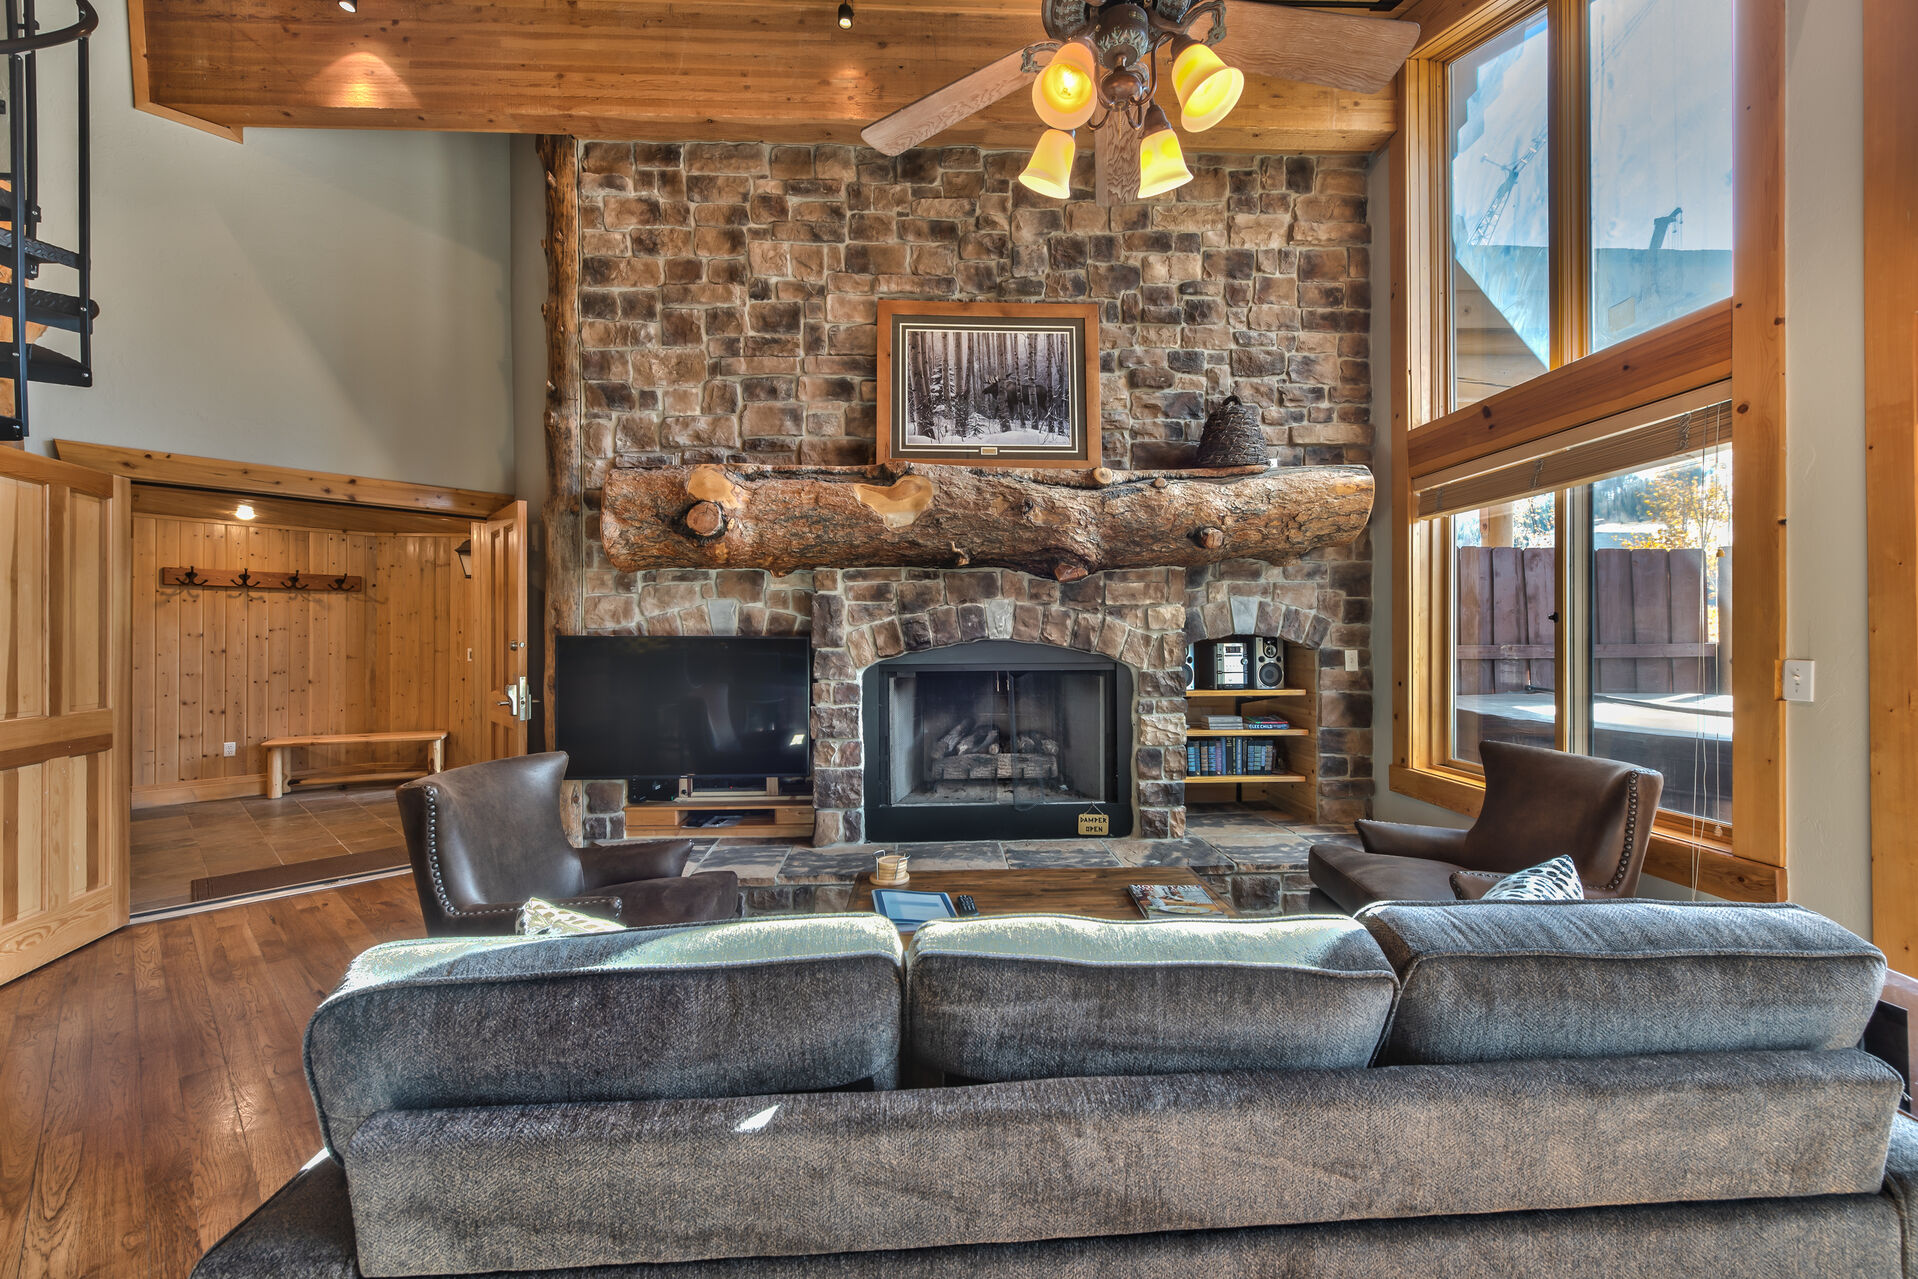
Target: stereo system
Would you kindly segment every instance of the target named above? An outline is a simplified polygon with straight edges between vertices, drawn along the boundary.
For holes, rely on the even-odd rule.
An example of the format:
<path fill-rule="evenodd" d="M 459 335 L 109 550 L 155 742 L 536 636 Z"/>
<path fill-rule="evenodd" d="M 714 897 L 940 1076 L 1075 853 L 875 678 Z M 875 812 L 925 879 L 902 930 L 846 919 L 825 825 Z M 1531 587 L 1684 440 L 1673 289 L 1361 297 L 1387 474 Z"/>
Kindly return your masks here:
<path fill-rule="evenodd" d="M 1186 667 L 1187 687 L 1216 690 L 1252 690 L 1281 688 L 1284 681 L 1284 658 L 1282 642 L 1275 637 L 1232 637 L 1204 642 L 1188 648 Z"/>

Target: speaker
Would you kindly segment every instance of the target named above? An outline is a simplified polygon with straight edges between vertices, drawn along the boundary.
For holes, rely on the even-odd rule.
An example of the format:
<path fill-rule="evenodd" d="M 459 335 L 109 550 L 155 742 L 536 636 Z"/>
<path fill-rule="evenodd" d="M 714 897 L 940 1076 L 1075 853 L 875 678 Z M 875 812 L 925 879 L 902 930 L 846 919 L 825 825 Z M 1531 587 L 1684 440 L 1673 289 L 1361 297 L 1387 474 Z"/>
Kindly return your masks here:
<path fill-rule="evenodd" d="M 1197 668 L 1194 649 L 1192 645 L 1188 643 L 1184 661 L 1185 688 L 1189 691 L 1197 687 Z"/>
<path fill-rule="evenodd" d="M 1284 685 L 1284 655 L 1281 641 L 1271 637 L 1257 637 L 1252 642 L 1253 649 L 1251 678 L 1252 686 L 1261 689 L 1278 689 Z"/>

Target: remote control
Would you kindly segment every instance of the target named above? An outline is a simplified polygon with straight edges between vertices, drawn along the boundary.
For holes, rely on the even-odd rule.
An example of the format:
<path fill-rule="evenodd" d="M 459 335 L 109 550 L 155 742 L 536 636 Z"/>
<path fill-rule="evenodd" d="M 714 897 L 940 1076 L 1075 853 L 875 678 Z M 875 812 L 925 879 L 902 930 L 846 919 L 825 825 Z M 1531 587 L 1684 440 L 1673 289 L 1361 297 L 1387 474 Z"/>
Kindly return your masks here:
<path fill-rule="evenodd" d="M 960 915 L 970 916 L 979 914 L 974 898 L 967 894 L 958 894 L 954 900 L 955 907 Z"/>

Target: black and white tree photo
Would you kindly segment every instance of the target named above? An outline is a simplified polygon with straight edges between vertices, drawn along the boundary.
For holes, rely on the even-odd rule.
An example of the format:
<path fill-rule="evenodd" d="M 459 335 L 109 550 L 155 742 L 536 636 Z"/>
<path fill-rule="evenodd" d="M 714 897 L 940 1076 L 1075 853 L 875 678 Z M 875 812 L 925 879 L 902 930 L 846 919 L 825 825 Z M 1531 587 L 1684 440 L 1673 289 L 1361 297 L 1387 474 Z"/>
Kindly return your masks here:
<path fill-rule="evenodd" d="M 1073 450 L 1075 446 L 1074 333 L 1072 329 L 917 327 L 904 331 L 904 445 Z"/>

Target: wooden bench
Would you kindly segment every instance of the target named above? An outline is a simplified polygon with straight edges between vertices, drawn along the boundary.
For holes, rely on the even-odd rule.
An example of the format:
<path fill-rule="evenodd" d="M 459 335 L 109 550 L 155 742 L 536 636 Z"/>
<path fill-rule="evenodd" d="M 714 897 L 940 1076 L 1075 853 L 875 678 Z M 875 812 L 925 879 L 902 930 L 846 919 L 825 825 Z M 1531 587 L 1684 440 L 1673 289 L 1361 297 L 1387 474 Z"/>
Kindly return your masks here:
<path fill-rule="evenodd" d="M 375 733 L 285 736 L 264 741 L 268 768 L 268 796 L 280 799 L 293 785 L 308 786 L 337 785 L 366 781 L 405 781 L 443 770 L 445 742 L 449 734 L 447 730 L 414 730 Z M 413 743 L 427 745 L 427 765 L 422 769 L 396 770 L 389 764 L 355 765 L 294 772 L 288 770 L 288 753 L 295 748 L 336 745 L 382 744 Z"/>

